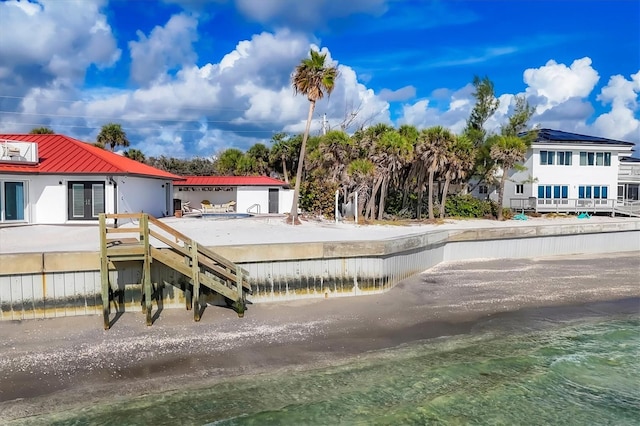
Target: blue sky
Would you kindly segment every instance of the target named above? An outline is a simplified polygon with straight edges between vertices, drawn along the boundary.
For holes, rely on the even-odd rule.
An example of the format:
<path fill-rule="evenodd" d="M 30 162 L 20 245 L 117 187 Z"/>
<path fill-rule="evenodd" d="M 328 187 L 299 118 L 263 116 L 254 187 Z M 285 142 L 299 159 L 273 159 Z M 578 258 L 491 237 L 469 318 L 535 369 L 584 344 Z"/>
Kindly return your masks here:
<path fill-rule="evenodd" d="M 312 131 L 318 134 L 324 113 L 331 129 L 345 125 L 348 132 L 380 122 L 398 125 L 407 123 L 423 128 L 439 124 L 460 132 L 473 106 L 471 82 L 475 74 L 491 78 L 502 105 L 487 127 L 495 131 L 507 118 L 515 95 L 524 95 L 537 110 L 531 124 L 574 132 L 640 143 L 640 3 L 636 0 L 564 0 L 546 1 L 508 0 L 307 0 L 0 0 L 0 131 L 21 133 L 42 125 L 85 141 L 93 141 L 103 123 L 121 122 L 133 146 L 152 156 L 209 157 L 230 146 L 245 149 L 257 142 L 267 143 L 275 132 L 299 133 L 303 130 L 309 104 L 303 96 L 293 96 L 289 74 L 311 48 L 324 50 L 341 72 L 334 93 L 317 105 Z"/>

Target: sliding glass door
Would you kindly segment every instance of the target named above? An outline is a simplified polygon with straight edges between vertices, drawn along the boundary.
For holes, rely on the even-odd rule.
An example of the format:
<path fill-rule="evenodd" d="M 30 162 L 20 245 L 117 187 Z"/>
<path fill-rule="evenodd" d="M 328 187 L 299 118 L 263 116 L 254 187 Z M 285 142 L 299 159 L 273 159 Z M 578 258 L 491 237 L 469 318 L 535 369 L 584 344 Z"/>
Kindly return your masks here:
<path fill-rule="evenodd" d="M 20 182 L 6 181 L 1 184 L 0 190 L 2 201 L 1 205 L 2 207 L 2 215 L 1 217 L 3 221 L 25 221 L 25 215 L 26 206 L 25 201 L 25 182 Z"/>

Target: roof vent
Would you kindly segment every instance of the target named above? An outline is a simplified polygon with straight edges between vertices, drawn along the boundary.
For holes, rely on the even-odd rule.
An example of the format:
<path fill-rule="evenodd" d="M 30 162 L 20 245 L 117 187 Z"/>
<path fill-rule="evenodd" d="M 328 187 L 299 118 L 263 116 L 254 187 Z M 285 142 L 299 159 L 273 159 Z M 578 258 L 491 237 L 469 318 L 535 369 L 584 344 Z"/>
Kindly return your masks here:
<path fill-rule="evenodd" d="M 33 164 L 38 162 L 38 145 L 34 142 L 30 142 L 7 140 L 0 140 L 0 162 L 9 163 L 29 163 Z"/>

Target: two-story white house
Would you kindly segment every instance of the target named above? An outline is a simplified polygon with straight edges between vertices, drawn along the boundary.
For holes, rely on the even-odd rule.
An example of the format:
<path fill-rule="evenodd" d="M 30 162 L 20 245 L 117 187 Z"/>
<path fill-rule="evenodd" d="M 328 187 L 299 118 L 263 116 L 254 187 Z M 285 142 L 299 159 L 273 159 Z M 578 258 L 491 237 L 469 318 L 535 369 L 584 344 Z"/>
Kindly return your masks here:
<path fill-rule="evenodd" d="M 633 143 L 548 129 L 541 129 L 528 151 L 523 165 L 526 169 L 522 171 L 511 170 L 505 186 L 504 206 L 516 209 L 535 210 L 539 212 L 612 212 L 618 200 L 620 160 L 632 155 Z"/>

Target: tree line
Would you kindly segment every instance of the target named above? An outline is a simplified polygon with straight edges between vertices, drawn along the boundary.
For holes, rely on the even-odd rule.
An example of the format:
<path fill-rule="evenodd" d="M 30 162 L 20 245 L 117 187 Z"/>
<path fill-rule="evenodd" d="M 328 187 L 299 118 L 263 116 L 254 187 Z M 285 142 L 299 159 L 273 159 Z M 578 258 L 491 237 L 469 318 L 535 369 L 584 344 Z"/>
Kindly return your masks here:
<path fill-rule="evenodd" d="M 496 217 L 501 220 L 505 183 L 511 170 L 520 169 L 528 148 L 537 134 L 527 126 L 534 110 L 523 97 L 516 97 L 512 112 L 498 133 L 487 133 L 485 125 L 499 107 L 492 80 L 475 76 L 473 82 L 475 103 L 463 131 L 459 135 L 441 126 L 419 129 L 411 125 L 394 126 L 378 124 L 348 134 L 342 130 L 335 130 L 319 136 L 310 136 L 310 125 L 316 102 L 332 92 L 338 75 L 337 68 L 325 64 L 326 54 L 311 50 L 308 58 L 302 60 L 291 75 L 294 92 L 306 95 L 310 103 L 305 131 L 302 135 L 274 134 L 268 145 L 257 143 L 244 152 L 236 148 L 228 148 L 209 158 L 180 159 L 169 157 L 147 157 L 138 149 L 124 150 L 124 156 L 179 175 L 269 175 L 294 184 L 294 198 L 289 221 L 298 224 L 297 209 L 298 205 L 305 211 L 333 216 L 333 196 L 338 190 L 345 202 L 355 200 L 354 193 L 358 193 L 357 209 L 360 216 L 370 220 L 382 220 L 389 211 L 420 219 L 426 206 L 429 220 L 435 219 L 437 208 L 439 217 L 444 217 L 448 194 L 453 185 L 464 192 L 480 184 L 494 185 L 498 190 Z M 113 151 L 117 146 L 128 147 L 129 142 L 121 125 L 109 122 L 99 132 L 95 145 Z M 47 129 L 40 128 L 33 130 L 43 134 Z M 296 170 L 295 177 L 290 176 Z"/>

